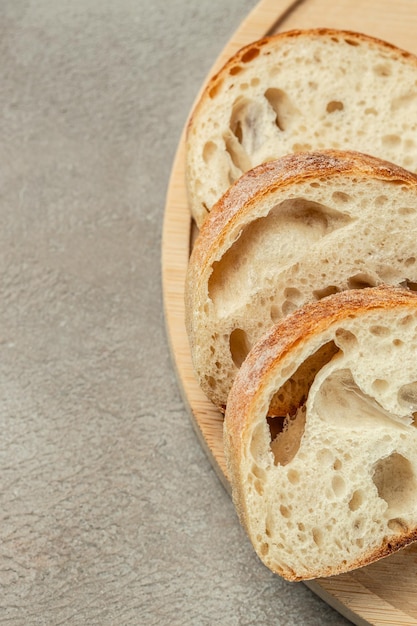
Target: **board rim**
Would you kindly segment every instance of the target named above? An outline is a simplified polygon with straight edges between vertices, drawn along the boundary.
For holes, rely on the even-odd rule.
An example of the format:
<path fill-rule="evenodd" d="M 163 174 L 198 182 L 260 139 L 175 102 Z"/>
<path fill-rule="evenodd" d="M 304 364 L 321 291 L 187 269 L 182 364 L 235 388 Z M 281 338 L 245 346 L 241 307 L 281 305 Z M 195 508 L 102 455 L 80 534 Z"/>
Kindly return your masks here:
<path fill-rule="evenodd" d="M 218 432 L 223 420 L 222 416 L 204 395 L 192 373 L 191 357 L 185 327 L 184 284 L 191 244 L 192 221 L 187 204 L 185 188 L 185 138 L 188 118 L 180 137 L 173 163 L 167 190 L 162 232 L 161 258 L 163 307 L 167 338 L 180 392 L 198 439 L 223 486 L 230 495 L 230 488 L 224 458 L 214 450 L 201 426 L 201 415 L 213 422 Z M 330 606 L 358 626 L 387 626 L 396 623 L 406 626 L 416 626 L 417 620 L 386 601 L 355 579 L 351 572 L 329 578 L 304 581 L 305 585 Z M 195 104 L 208 81 L 228 59 L 244 45 L 277 31 L 291 14 L 309 0 L 261 0 L 241 23 L 215 61 L 205 78 L 195 100 Z M 385 615 L 381 620 L 381 609 Z"/>

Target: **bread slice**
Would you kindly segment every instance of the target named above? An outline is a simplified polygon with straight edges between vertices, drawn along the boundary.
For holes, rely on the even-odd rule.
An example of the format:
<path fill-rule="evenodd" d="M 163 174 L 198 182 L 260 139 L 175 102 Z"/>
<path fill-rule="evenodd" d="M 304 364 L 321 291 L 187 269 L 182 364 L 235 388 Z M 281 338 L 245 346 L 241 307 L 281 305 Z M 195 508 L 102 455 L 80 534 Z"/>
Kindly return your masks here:
<path fill-rule="evenodd" d="M 240 50 L 207 85 L 190 119 L 186 141 L 186 175 L 191 211 L 199 227 L 213 206 L 233 182 L 246 171 L 259 164 L 294 152 L 334 148 L 357 150 L 392 161 L 417 173 L 417 57 L 382 41 L 362 34 L 332 29 L 315 29 L 285 32 L 253 43 Z"/>
<path fill-rule="evenodd" d="M 342 290 L 387 284 L 417 287 L 417 176 L 381 160 L 353 152 L 324 151 L 291 155 L 257 167 L 241 177 L 214 208 L 199 233 L 190 258 L 185 287 L 186 322 L 195 372 L 203 391 L 220 408 L 224 408 L 234 377 L 251 347 L 270 326 L 300 306 Z M 289 410 L 290 395 L 277 401 L 275 410 L 279 415 Z M 314 363 L 310 362 L 304 378 L 314 376 Z"/>
<path fill-rule="evenodd" d="M 381 287 L 343 292 L 303 307 L 275 326 L 251 351 L 237 376 L 229 397 L 224 424 L 224 444 L 235 505 L 257 553 L 265 565 L 288 580 L 299 580 L 338 574 L 372 562 L 393 552 L 417 539 L 417 295 L 402 289 Z M 330 344 L 335 350 L 332 357 L 323 359 L 305 398 L 294 396 L 295 409 L 284 418 L 267 419 L 269 402 L 314 355 Z"/>

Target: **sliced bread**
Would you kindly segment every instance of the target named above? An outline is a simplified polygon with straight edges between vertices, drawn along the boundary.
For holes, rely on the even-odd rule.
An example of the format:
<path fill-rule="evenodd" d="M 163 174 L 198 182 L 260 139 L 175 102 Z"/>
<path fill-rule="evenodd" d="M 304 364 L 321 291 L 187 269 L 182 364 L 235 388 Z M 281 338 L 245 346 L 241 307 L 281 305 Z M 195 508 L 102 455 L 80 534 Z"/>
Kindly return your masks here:
<path fill-rule="evenodd" d="M 230 394 L 224 421 L 224 443 L 234 501 L 240 518 L 260 558 L 267 567 L 289 580 L 299 580 L 338 574 L 372 562 L 417 540 L 417 295 L 402 289 L 382 288 L 345 291 L 299 309 L 277 325 L 253 348 L 238 374 Z M 268 406 L 273 397 L 299 376 L 300 370 L 312 359 L 316 360 L 317 373 L 303 397 L 293 388 L 294 409 L 287 416 L 268 419 Z M 318 356 L 327 345 L 327 356 Z"/>
<path fill-rule="evenodd" d="M 323 151 L 291 155 L 259 166 L 242 176 L 228 191 L 217 204 L 200 230 L 191 255 L 186 280 L 186 324 L 195 372 L 202 389 L 219 408 L 224 409 L 234 378 L 251 347 L 275 323 L 302 305 L 343 290 L 388 284 L 417 288 L 417 176 L 381 160 L 353 152 Z M 281 415 L 289 411 L 290 393 L 276 400 L 275 413 Z M 305 381 L 315 375 L 314 363 L 310 361 Z"/>
<path fill-rule="evenodd" d="M 383 41 L 361 34 L 330 29 L 285 32 L 253 43 L 240 50 L 207 85 L 190 119 L 186 140 L 186 176 L 191 211 L 199 227 L 213 206 L 232 183 L 246 171 L 263 162 L 294 152 L 332 148 L 357 150 L 392 161 L 417 173 L 417 57 Z"/>

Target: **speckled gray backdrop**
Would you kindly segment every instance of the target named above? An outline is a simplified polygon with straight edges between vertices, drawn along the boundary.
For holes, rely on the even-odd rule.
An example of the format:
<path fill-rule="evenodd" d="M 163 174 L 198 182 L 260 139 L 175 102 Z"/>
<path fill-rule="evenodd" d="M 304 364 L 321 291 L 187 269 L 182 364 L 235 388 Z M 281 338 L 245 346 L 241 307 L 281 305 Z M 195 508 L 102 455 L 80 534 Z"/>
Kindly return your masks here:
<path fill-rule="evenodd" d="M 181 399 L 165 337 L 160 278 L 160 244 L 166 188 L 177 143 L 191 103 L 211 64 L 242 19 L 255 4 L 254 0 L 71 0 L 1 0 L 0 15 L 0 622 L 9 626 L 52 625 L 292 625 L 341 626 L 348 623 L 302 585 L 282 582 L 259 563 L 237 521 L 233 507 L 200 447 Z"/>

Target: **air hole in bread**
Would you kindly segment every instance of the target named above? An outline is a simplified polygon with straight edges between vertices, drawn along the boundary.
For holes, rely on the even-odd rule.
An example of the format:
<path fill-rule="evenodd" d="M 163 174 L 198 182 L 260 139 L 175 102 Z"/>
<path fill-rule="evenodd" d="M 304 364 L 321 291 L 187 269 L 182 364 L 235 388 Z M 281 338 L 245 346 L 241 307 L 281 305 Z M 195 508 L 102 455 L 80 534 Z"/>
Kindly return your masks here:
<path fill-rule="evenodd" d="M 264 494 L 264 488 L 263 483 L 259 478 L 255 478 L 251 477 L 251 481 L 255 490 L 258 495 L 263 496 Z"/>
<path fill-rule="evenodd" d="M 239 328 L 235 328 L 230 335 L 229 343 L 231 356 L 234 363 L 237 368 L 240 368 L 248 353 L 251 347 L 246 334 L 245 331 Z"/>
<path fill-rule="evenodd" d="M 399 109 L 407 108 L 417 97 L 417 92 L 414 91 L 395 98 L 391 102 L 391 111 L 396 111 Z"/>
<path fill-rule="evenodd" d="M 351 196 L 348 194 L 344 192 L 339 191 L 335 191 L 332 195 L 332 199 L 337 202 L 341 202 L 345 203 L 351 200 Z"/>
<path fill-rule="evenodd" d="M 398 402 L 402 407 L 406 408 L 411 411 L 417 411 L 417 382 L 411 382 L 400 387 L 397 393 L 397 398 Z"/>
<path fill-rule="evenodd" d="M 269 414 L 281 416 L 292 415 L 305 403 L 310 388 L 318 371 L 334 357 L 340 351 L 334 342 L 328 342 L 322 346 L 302 363 L 296 371 L 291 374 L 289 369 L 288 373 L 290 377 L 278 391 L 274 395 L 270 404 Z"/>
<path fill-rule="evenodd" d="M 282 316 L 281 310 L 279 306 L 277 305 L 272 305 L 270 309 L 270 313 L 271 321 L 274 323 L 276 323 Z"/>
<path fill-rule="evenodd" d="M 406 267 L 408 267 L 414 265 L 416 261 L 415 257 L 410 257 L 406 259 L 404 263 Z"/>
<path fill-rule="evenodd" d="M 352 219 L 342 212 L 318 203 L 300 197 L 287 200 L 273 207 L 266 216 L 254 220 L 244 227 L 220 260 L 213 263 L 213 270 L 208 282 L 209 296 L 215 307 L 217 315 L 226 316 L 239 307 L 242 302 L 248 302 L 248 294 L 254 296 L 260 289 L 258 272 L 254 271 L 253 257 L 256 257 L 258 266 L 262 268 L 262 273 L 266 278 L 275 274 L 277 267 L 296 262 L 299 257 L 305 254 L 305 250 L 331 233 L 351 223 Z"/>
<path fill-rule="evenodd" d="M 267 475 L 264 469 L 260 468 L 259 466 L 254 464 L 252 467 L 252 473 L 256 478 L 261 480 L 262 481 L 266 482 L 267 478 Z"/>
<path fill-rule="evenodd" d="M 365 500 L 363 491 L 359 489 L 354 491 L 349 501 L 348 505 L 350 510 L 354 511 L 358 510 Z"/>
<path fill-rule="evenodd" d="M 334 457 L 333 453 L 330 449 L 326 448 L 323 448 L 317 452 L 317 459 L 321 465 L 326 466 L 332 464 L 334 461 Z"/>
<path fill-rule="evenodd" d="M 297 470 L 291 469 L 290 469 L 287 474 L 288 479 L 291 484 L 295 485 L 299 483 L 301 478 L 300 475 L 300 474 Z"/>
<path fill-rule="evenodd" d="M 274 464 L 285 466 L 293 459 L 299 450 L 301 439 L 305 429 L 306 415 L 305 407 L 303 405 L 294 415 L 285 417 L 282 430 L 272 441 L 270 446 L 274 457 Z"/>
<path fill-rule="evenodd" d="M 398 135 L 394 134 L 387 134 L 389 135 L 384 135 L 382 138 L 382 142 L 384 146 L 394 147 L 399 145 L 401 143 L 401 139 Z"/>
<path fill-rule="evenodd" d="M 225 148 L 230 158 L 230 160 L 233 166 L 228 172 L 229 182 L 231 184 L 243 173 L 249 169 L 251 165 L 247 154 L 241 145 L 237 137 L 234 134 L 230 133 L 224 136 Z"/>
<path fill-rule="evenodd" d="M 407 524 L 400 518 L 393 518 L 388 521 L 388 528 L 394 532 L 399 533 L 403 533 L 408 530 Z"/>
<path fill-rule="evenodd" d="M 292 151 L 295 153 L 304 152 L 312 150 L 312 145 L 309 143 L 296 143 L 292 145 Z"/>
<path fill-rule="evenodd" d="M 332 478 L 331 486 L 333 492 L 336 497 L 339 498 L 343 497 L 346 491 L 346 485 L 345 481 L 341 475 L 337 475 Z"/>
<path fill-rule="evenodd" d="M 262 113 L 262 107 L 260 103 L 244 97 L 241 97 L 236 100 L 232 110 L 229 126 L 231 131 L 245 151 L 248 157 L 262 144 L 263 138 L 261 129 Z"/>
<path fill-rule="evenodd" d="M 381 379 L 375 379 L 372 383 L 372 388 L 375 392 L 379 393 L 383 393 L 385 391 L 389 388 L 389 383 L 387 380 Z"/>
<path fill-rule="evenodd" d="M 217 146 L 214 142 L 210 141 L 209 141 L 205 143 L 203 150 L 203 159 L 206 164 L 208 164 L 216 154 L 218 150 Z"/>
<path fill-rule="evenodd" d="M 208 92 L 209 97 L 212 99 L 213 99 L 216 97 L 220 90 L 223 82 L 222 80 L 217 80 L 211 87 Z"/>
<path fill-rule="evenodd" d="M 283 431 L 285 418 L 281 416 L 272 416 L 268 415 L 266 419 L 269 427 L 270 435 L 272 442 L 277 436 L 277 435 Z"/>
<path fill-rule="evenodd" d="M 347 38 L 344 38 L 345 43 L 347 43 L 347 44 L 355 47 L 360 45 L 359 42 L 354 39 L 346 37 Z"/>
<path fill-rule="evenodd" d="M 340 459 L 336 458 L 333 464 L 333 467 L 335 471 L 339 471 L 342 467 L 342 461 Z"/>
<path fill-rule="evenodd" d="M 345 329 L 341 327 L 337 329 L 335 333 L 336 341 L 337 346 L 344 351 L 347 351 L 348 349 L 356 346 L 358 342 L 357 338 L 354 333 L 349 330 Z"/>
<path fill-rule="evenodd" d="M 339 291 L 338 287 L 334 286 L 335 285 L 331 285 L 324 288 L 317 290 L 313 290 L 313 295 L 316 300 L 320 300 L 328 296 L 333 295 Z"/>
<path fill-rule="evenodd" d="M 229 70 L 229 74 L 233 76 L 239 74 L 242 70 L 243 69 L 242 66 L 236 65 Z"/>
<path fill-rule="evenodd" d="M 255 479 L 253 484 L 256 491 L 260 496 L 263 496 L 264 492 L 263 482 L 261 480 L 257 479 Z"/>
<path fill-rule="evenodd" d="M 377 207 L 381 207 L 385 205 L 386 204 L 388 200 L 387 196 L 383 195 L 380 195 L 376 197 L 374 201 L 374 205 Z"/>
<path fill-rule="evenodd" d="M 340 101 L 329 101 L 326 107 L 326 111 L 329 113 L 332 113 L 336 111 L 340 111 L 343 110 L 344 106 L 342 102 Z"/>
<path fill-rule="evenodd" d="M 208 385 L 211 389 L 215 389 L 216 387 L 216 382 L 213 376 L 207 376 L 206 379 L 206 381 Z"/>
<path fill-rule="evenodd" d="M 287 93 L 280 89 L 276 88 L 270 88 L 263 93 L 265 97 L 275 114 L 275 123 L 280 131 L 286 131 L 291 122 L 299 112 L 295 106 L 291 101 Z"/>
<path fill-rule="evenodd" d="M 377 110 L 373 107 L 367 107 L 364 112 L 367 115 L 372 115 L 377 116 L 378 114 Z"/>
<path fill-rule="evenodd" d="M 348 280 L 348 289 L 362 289 L 370 287 L 375 287 L 376 283 L 375 279 L 368 274 L 364 273 L 359 273 L 350 277 Z"/>
<path fill-rule="evenodd" d="M 391 329 L 386 326 L 380 325 L 371 325 L 369 329 L 370 333 L 374 335 L 375 336 L 382 337 L 391 335 Z"/>
<path fill-rule="evenodd" d="M 390 76 L 392 73 L 392 68 L 390 64 L 388 63 L 380 63 L 376 65 L 375 65 L 373 69 L 374 73 L 379 76 L 383 77 Z"/>
<path fill-rule="evenodd" d="M 415 321 L 413 316 L 409 314 L 407 314 L 399 319 L 399 324 L 403 326 L 406 326 L 414 322 Z"/>
<path fill-rule="evenodd" d="M 276 528 L 276 519 L 274 507 L 268 506 L 265 521 L 265 534 L 267 537 L 271 537 L 274 535 Z"/>
<path fill-rule="evenodd" d="M 258 47 L 252 47 L 245 51 L 241 57 L 241 62 L 246 63 L 250 62 L 254 59 L 259 55 L 260 51 Z"/>
<path fill-rule="evenodd" d="M 298 305 L 292 301 L 290 300 L 285 300 L 282 305 L 282 310 L 283 316 L 285 316 L 289 315 L 294 312 L 298 309 Z"/>
<path fill-rule="evenodd" d="M 401 283 L 401 287 L 402 286 L 412 291 L 417 291 L 417 282 L 412 281 L 408 279 L 407 279 Z"/>
<path fill-rule="evenodd" d="M 313 540 L 315 544 L 319 547 L 323 544 L 323 540 L 324 540 L 322 531 L 318 528 L 314 528 L 312 531 Z"/>
<path fill-rule="evenodd" d="M 416 500 L 417 494 L 417 482 L 412 465 L 409 460 L 397 452 L 393 452 L 390 456 L 379 460 L 374 467 L 372 479 L 377 489 L 379 497 L 385 501 L 388 507 L 386 515 L 393 518 L 399 516 L 403 513 L 407 512 Z"/>
<path fill-rule="evenodd" d="M 290 518 L 291 516 L 291 511 L 288 507 L 284 505 L 280 505 L 280 508 L 279 508 L 281 515 L 285 518 Z"/>
<path fill-rule="evenodd" d="M 361 390 L 355 381 L 350 370 L 346 368 L 333 371 L 323 382 L 316 392 L 313 408 L 319 418 L 325 422 L 330 422 L 333 426 L 347 431 L 358 432 L 373 430 L 377 427 L 386 427 L 392 429 L 400 429 L 405 428 L 390 413 L 379 404 L 375 398 Z"/>
<path fill-rule="evenodd" d="M 363 538 L 357 538 L 355 541 L 356 545 L 361 549 L 362 549 L 364 545 L 364 541 Z"/>
<path fill-rule="evenodd" d="M 297 303 L 301 303 L 301 298 L 302 300 L 303 294 L 296 288 L 289 287 L 284 290 L 284 295 L 285 297 L 290 299 Z"/>
<path fill-rule="evenodd" d="M 320 51 L 318 50 L 317 49 L 314 53 L 313 58 L 315 63 L 320 64 L 322 61 L 322 56 Z M 301 62 L 301 57 L 300 60 Z"/>

